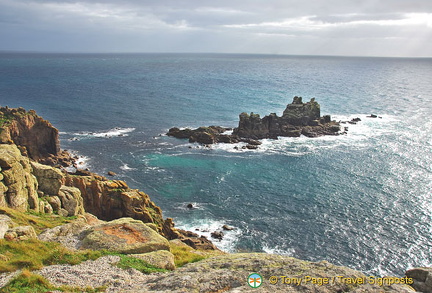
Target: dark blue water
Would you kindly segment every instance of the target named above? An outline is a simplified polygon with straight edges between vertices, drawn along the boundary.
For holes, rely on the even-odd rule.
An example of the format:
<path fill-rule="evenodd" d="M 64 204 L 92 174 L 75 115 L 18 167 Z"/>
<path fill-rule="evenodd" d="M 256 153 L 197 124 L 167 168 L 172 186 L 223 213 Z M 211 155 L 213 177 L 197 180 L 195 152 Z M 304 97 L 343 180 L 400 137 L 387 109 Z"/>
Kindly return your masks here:
<path fill-rule="evenodd" d="M 62 148 L 76 151 L 84 157 L 82 166 L 103 174 L 111 170 L 133 187 L 144 190 L 163 209 L 165 217 L 173 217 L 179 226 L 192 230 L 214 230 L 226 223 L 237 228 L 216 245 L 228 251 L 262 251 L 286 254 L 309 260 L 327 260 L 336 264 L 349 266 L 367 273 L 400 275 L 411 266 L 432 266 L 432 91 L 432 59 L 352 58 L 243 55 L 200 55 L 176 54 L 108 55 L 1 54 L 0 59 L 0 104 L 33 109 L 61 130 Z M 233 145 L 219 145 L 209 149 L 161 135 L 171 127 L 195 127 L 209 125 L 235 126 L 242 111 L 264 114 L 275 112 L 280 115 L 295 94 L 306 100 L 315 97 L 321 105 L 322 114 L 330 114 L 336 119 L 363 118 L 359 125 L 350 125 L 347 136 L 310 139 L 305 137 L 265 141 L 258 151 L 233 150 Z M 379 114 L 383 119 L 365 119 L 369 113 Z M 185 206 L 193 202 L 198 208 L 189 211 Z"/>

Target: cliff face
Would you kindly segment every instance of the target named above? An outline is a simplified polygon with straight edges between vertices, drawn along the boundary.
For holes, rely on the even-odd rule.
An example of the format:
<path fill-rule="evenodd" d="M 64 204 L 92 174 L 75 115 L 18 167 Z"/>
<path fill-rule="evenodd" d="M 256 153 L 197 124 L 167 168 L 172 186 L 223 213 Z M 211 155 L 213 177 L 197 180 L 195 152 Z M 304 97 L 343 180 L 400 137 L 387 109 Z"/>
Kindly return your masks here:
<path fill-rule="evenodd" d="M 35 161 L 49 157 L 51 155 L 57 156 L 60 151 L 60 147 L 58 137 L 58 130 L 52 126 L 49 122 L 43 119 L 33 111 L 26 112 L 23 108 L 12 109 L 3 106 L 0 110 L 0 117 L 3 121 L 3 125 L 0 126 L 2 128 L 0 138 L 1 143 L 13 143 L 24 148 L 28 156 Z"/>
<path fill-rule="evenodd" d="M 33 111 L 26 112 L 23 108 L 11 109 L 3 106 L 0 110 L 0 207 L 7 207 L 23 211 L 32 210 L 39 213 L 57 213 L 63 216 L 74 216 L 88 212 L 103 220 L 112 220 L 124 217 L 130 217 L 148 223 L 154 224 L 159 233 L 169 239 L 179 239 L 197 248 L 212 249 L 217 249 L 209 240 L 200 238 L 196 234 L 175 229 L 173 221 L 169 218 L 164 221 L 161 210 L 144 192 L 129 188 L 125 182 L 118 180 L 109 180 L 102 176 L 86 171 L 78 170 L 73 175 L 55 167 L 74 165 L 74 161 L 70 154 L 60 150 L 57 129 Z"/>
<path fill-rule="evenodd" d="M 0 144 L 0 206 L 10 207 L 21 211 L 25 211 L 28 209 L 32 209 L 39 212 L 40 208 L 37 191 L 38 189 L 38 183 L 35 177 L 32 173 L 32 168 L 28 158 L 22 156 L 20 151 L 16 145 L 10 145 Z"/>
<path fill-rule="evenodd" d="M 162 228 L 163 221 L 161 209 L 152 202 L 147 194 L 141 191 L 129 188 L 125 182 L 118 180 L 110 180 L 89 172 L 89 176 L 80 176 L 67 174 L 63 179 L 64 185 L 78 188 L 84 201 L 84 207 L 86 211 L 104 220 L 111 220 L 123 217 L 131 217 L 135 219 L 141 220 L 146 223 L 153 223 Z"/>

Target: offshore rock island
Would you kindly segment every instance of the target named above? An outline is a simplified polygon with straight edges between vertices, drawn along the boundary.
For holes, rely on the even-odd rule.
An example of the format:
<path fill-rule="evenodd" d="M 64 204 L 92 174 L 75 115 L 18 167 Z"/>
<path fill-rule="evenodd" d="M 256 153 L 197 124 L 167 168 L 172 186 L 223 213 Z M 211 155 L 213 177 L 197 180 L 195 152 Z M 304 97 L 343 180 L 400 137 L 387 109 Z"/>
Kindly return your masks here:
<path fill-rule="evenodd" d="M 420 291 L 432 292 L 432 268 L 418 268 L 407 271 L 404 277 L 375 278 L 346 267 L 333 265 L 325 261 L 315 262 L 304 261 L 292 257 L 260 253 L 239 253 L 227 254 L 217 249 L 211 241 L 192 232 L 174 228 L 173 219 L 162 217 L 162 211 L 144 192 L 129 188 L 125 182 L 120 180 L 110 180 L 89 171 L 76 169 L 76 158 L 60 148 L 57 129 L 33 111 L 0 107 L 0 292 L 236 292 L 253 292 L 248 283 L 248 276 L 258 272 L 263 278 L 260 292 L 414 292 L 408 284 Z M 296 97 L 281 117 L 272 114 L 261 119 L 257 116 L 241 114 L 239 126 L 229 138 L 240 137 L 251 140 L 283 134 L 297 136 L 301 134 L 313 136 L 337 133 L 339 125 L 328 118 L 319 118 L 319 105 L 314 101 L 303 103 Z M 75 172 L 68 171 L 70 166 L 75 166 Z M 215 140 L 221 141 L 219 136 L 215 135 Z"/>
<path fill-rule="evenodd" d="M 179 138 L 188 138 L 190 142 L 197 142 L 203 144 L 226 143 L 234 143 L 243 142 L 248 143 L 248 148 L 254 148 L 260 144 L 259 139 L 276 139 L 279 137 L 299 137 L 302 135 L 309 137 L 317 137 L 325 135 L 338 135 L 340 130 L 340 125 L 337 121 L 332 121 L 330 115 L 325 115 L 321 117 L 319 104 L 313 97 L 309 102 L 303 103 L 302 97 L 295 96 L 292 103 L 288 104 L 281 117 L 273 113 L 262 118 L 258 114 L 242 112 L 239 116 L 239 122 L 238 127 L 233 129 L 231 134 L 225 134 L 225 132 L 231 129 L 218 126 L 200 127 L 193 130 L 188 128 L 184 129 L 174 128 L 169 129 L 167 135 Z"/>

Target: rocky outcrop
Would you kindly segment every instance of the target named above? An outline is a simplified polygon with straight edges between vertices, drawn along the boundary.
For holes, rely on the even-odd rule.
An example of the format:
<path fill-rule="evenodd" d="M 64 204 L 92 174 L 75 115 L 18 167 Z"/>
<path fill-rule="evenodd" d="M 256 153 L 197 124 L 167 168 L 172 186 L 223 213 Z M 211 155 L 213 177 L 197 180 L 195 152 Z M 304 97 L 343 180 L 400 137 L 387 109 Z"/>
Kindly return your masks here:
<path fill-rule="evenodd" d="M 414 292 L 408 285 L 391 285 L 385 284 L 379 285 L 378 279 L 375 285 L 366 281 L 362 283 L 358 280 L 370 280 L 363 273 L 344 267 L 336 266 L 325 261 L 319 262 L 311 262 L 299 260 L 291 257 L 277 255 L 254 253 L 241 253 L 217 256 L 184 266 L 168 274 L 153 276 L 147 280 L 135 283 L 135 286 L 122 292 L 134 293 L 145 292 L 267 292 L 271 293 L 278 292 L 315 292 L 319 293 L 344 292 L 374 293 L 379 292 L 399 292 L 403 293 Z M 259 273 L 262 277 L 259 289 L 251 288 L 248 284 L 248 276 L 254 273 Z"/>
<path fill-rule="evenodd" d="M 161 233 L 168 239 L 171 240 L 175 239 L 179 240 L 183 243 L 195 249 L 206 250 L 218 250 L 218 248 L 209 240 L 204 236 L 200 236 L 193 232 L 180 229 L 176 229 L 172 218 L 168 218 L 164 221 Z"/>
<path fill-rule="evenodd" d="M 9 207 L 21 211 L 26 211 L 31 208 L 37 212 L 41 211 L 37 192 L 38 188 L 38 183 L 35 177 L 32 173 L 32 168 L 28 158 L 21 155 L 20 151 L 16 145 L 12 145 L 0 144 L 0 207 Z"/>
<path fill-rule="evenodd" d="M 256 139 L 271 138 L 277 138 L 278 136 L 295 137 L 302 135 L 309 137 L 314 137 L 326 135 L 337 135 L 340 129 L 339 123 L 332 121 L 329 115 L 320 117 L 320 105 L 313 99 L 306 103 L 302 103 L 302 98 L 296 96 L 291 104 L 288 104 L 281 117 L 273 113 L 261 119 L 259 115 L 252 113 L 249 115 L 245 113 L 240 114 L 240 119 L 238 127 L 234 129 L 233 134 L 240 137 Z"/>
<path fill-rule="evenodd" d="M 84 214 L 85 210 L 84 211 L 83 199 L 80 191 L 78 188 L 65 186 L 61 186 L 58 193 L 58 199 L 59 197 L 61 203 L 61 207 L 67 211 L 67 216 L 74 216 L 80 214 Z"/>
<path fill-rule="evenodd" d="M 126 183 L 120 180 L 110 180 L 92 173 L 87 173 L 86 176 L 75 175 L 67 174 L 64 178 L 63 183 L 67 186 L 79 188 L 84 204 L 84 209 L 88 212 L 103 220 L 111 220 L 123 217 L 131 217 L 146 222 L 155 223 L 158 227 L 162 228 L 163 219 L 161 209 L 152 202 L 147 194 L 138 190 L 130 189 Z"/>
<path fill-rule="evenodd" d="M 57 168 L 35 162 L 23 155 L 18 147 L 13 144 L 0 144 L 0 207 L 7 207 L 22 211 L 32 210 L 41 213 L 51 213 L 55 212 L 63 216 L 74 216 L 82 214 L 87 211 L 104 220 L 112 220 L 124 217 L 129 217 L 153 224 L 156 231 L 168 239 L 180 238 L 191 243 L 205 243 L 196 235 L 191 235 L 187 237 L 176 231 L 173 225 L 169 225 L 164 228 L 164 222 L 161 209 L 152 202 L 147 194 L 135 189 L 130 189 L 125 182 L 118 180 L 107 180 L 106 178 L 87 171 L 79 171 L 73 174 L 66 173 Z"/>
<path fill-rule="evenodd" d="M 0 214 L 0 239 L 3 239 L 5 234 L 8 230 L 10 228 L 12 228 L 13 224 L 13 223 L 10 217 L 9 216 Z"/>
<path fill-rule="evenodd" d="M 35 161 L 50 165 L 58 165 L 68 166 L 74 163 L 74 160 L 69 153 L 60 149 L 58 130 L 49 122 L 36 114 L 34 110 L 27 111 L 21 107 L 17 109 L 5 107 L 0 107 L 0 144 L 14 144 L 20 147 L 23 155 L 28 157 Z"/>
<path fill-rule="evenodd" d="M 46 165 L 34 162 L 30 162 L 33 168 L 33 173 L 36 177 L 39 185 L 39 190 L 43 192 L 45 195 L 49 195 L 53 196 L 59 193 L 62 182 L 64 175 L 59 169 Z"/>
<path fill-rule="evenodd" d="M 22 211 L 32 210 L 41 213 L 51 213 L 54 211 L 59 212 L 62 208 L 66 211 L 64 216 L 73 216 L 84 213 L 84 208 L 83 201 L 79 189 L 63 186 L 61 185 L 65 175 L 58 169 L 45 165 L 30 161 L 28 157 L 22 155 L 17 146 L 13 144 L 0 144 L 0 179 L 0 207 L 7 207 Z"/>
<path fill-rule="evenodd" d="M 84 232 L 84 236 L 82 240 L 82 248 L 97 250 L 104 249 L 120 253 L 131 254 L 137 254 L 161 250 L 170 250 L 168 240 L 160 235 L 141 221 L 130 218 L 122 218 L 112 221 L 94 226 Z"/>
<path fill-rule="evenodd" d="M 32 239 L 36 239 L 37 235 L 33 227 L 31 226 L 19 226 L 17 227 L 11 228 L 5 233 L 4 238 L 11 241 L 12 240 L 16 241 L 19 240 L 19 241 Z"/>
<path fill-rule="evenodd" d="M 172 253 L 166 250 L 158 250 L 156 251 L 140 254 L 132 254 L 128 255 L 142 260 L 156 267 L 169 270 L 175 270 L 174 256 Z"/>
<path fill-rule="evenodd" d="M 432 268 L 428 267 L 424 267 L 422 268 L 417 268 L 411 269 L 406 272 L 406 276 L 413 279 L 414 283 L 413 282 L 412 286 L 416 291 L 419 291 L 425 293 L 432 293 Z"/>
<path fill-rule="evenodd" d="M 167 135 L 183 139 L 189 139 L 190 143 L 197 142 L 203 144 L 212 144 L 220 142 L 235 143 L 239 142 L 239 138 L 232 136 L 222 134 L 226 131 L 233 130 L 229 128 L 224 128 L 217 126 L 210 126 L 208 127 L 200 127 L 196 129 L 188 129 L 190 128 L 182 129 L 176 128 L 176 127 L 169 129 Z"/>
<path fill-rule="evenodd" d="M 233 130 L 232 134 L 225 134 L 225 132 L 232 129 L 217 126 L 201 127 L 192 130 L 188 128 L 184 129 L 174 128 L 169 129 L 167 135 L 179 138 L 188 138 L 190 142 L 197 142 L 203 144 L 226 143 L 233 143 L 244 142 L 248 144 L 244 148 L 251 149 L 256 149 L 259 144 L 258 139 L 272 138 L 276 140 L 278 136 L 291 137 L 298 137 L 302 135 L 309 137 L 316 137 L 326 135 L 338 135 L 340 130 L 340 126 L 338 122 L 332 121 L 330 115 L 320 116 L 320 105 L 313 99 L 306 103 L 302 103 L 302 98 L 296 96 L 291 104 L 288 104 L 281 117 L 273 113 L 262 118 L 257 114 L 252 113 L 248 114 L 244 112 L 239 115 L 239 122 L 238 127 Z"/>

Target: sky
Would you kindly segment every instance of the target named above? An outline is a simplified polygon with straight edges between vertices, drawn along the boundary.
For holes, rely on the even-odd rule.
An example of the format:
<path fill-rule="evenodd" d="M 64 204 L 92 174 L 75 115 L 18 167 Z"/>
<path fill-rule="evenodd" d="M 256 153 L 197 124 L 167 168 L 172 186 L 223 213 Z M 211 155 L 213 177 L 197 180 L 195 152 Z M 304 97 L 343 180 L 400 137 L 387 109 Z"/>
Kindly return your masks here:
<path fill-rule="evenodd" d="M 432 57 L 432 0 L 228 0 L 184 0 L 80 0 L 0 0 L 0 51 L 75 52 L 152 52 L 231 53 L 309 55 L 372 56 L 401 57 Z"/>

